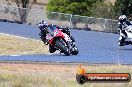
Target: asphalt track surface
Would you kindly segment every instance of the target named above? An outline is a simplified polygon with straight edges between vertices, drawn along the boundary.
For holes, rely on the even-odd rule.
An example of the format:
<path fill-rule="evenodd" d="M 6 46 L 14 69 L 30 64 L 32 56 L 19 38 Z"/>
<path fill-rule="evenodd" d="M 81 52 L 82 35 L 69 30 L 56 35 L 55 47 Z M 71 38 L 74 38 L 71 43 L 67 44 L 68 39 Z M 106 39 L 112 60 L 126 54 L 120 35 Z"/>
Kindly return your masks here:
<path fill-rule="evenodd" d="M 30 61 L 47 62 L 66 62 L 81 63 L 79 62 L 88 63 L 106 63 L 118 64 L 116 63 L 125 64 L 132 64 L 132 46 L 128 46 L 120 47 L 117 45 L 118 37 L 120 37 L 116 34 L 110 33 L 97 32 L 80 30 L 70 30 L 73 36 L 76 40 L 77 47 L 79 48 L 79 54 L 76 56 L 66 56 L 62 54 L 58 54 L 44 55 L 45 54 L 37 55 L 26 55 L 20 56 L 22 55 L 16 56 L 0 56 L 0 61 L 7 61 L 5 60 L 12 61 Z M 37 26 L 25 25 L 12 23 L 8 23 L 0 22 L 0 33 L 12 34 L 13 35 L 21 36 L 34 39 L 39 39 L 39 34 L 38 36 L 39 30 Z"/>

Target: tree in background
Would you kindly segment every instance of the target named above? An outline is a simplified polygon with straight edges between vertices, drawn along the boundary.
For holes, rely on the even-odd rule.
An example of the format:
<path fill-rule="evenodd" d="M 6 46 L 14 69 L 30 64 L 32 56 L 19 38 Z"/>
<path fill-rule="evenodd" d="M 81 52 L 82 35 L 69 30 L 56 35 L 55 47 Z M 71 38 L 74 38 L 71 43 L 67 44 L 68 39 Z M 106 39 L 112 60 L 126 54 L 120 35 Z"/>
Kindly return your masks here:
<path fill-rule="evenodd" d="M 132 13 L 132 0 L 118 0 L 115 2 L 114 11 L 115 14 L 114 15 L 116 16 L 116 18 L 120 15 L 124 14 L 130 17 Z"/>
<path fill-rule="evenodd" d="M 77 15 L 88 16 L 101 17 L 101 18 L 103 17 L 108 18 L 117 19 L 119 15 L 124 14 L 130 17 L 132 16 L 132 0 L 116 0 L 115 4 L 114 5 L 110 3 L 105 3 L 108 1 L 106 0 L 50 0 L 47 7 L 47 10 L 50 11 L 65 13 Z"/>
<path fill-rule="evenodd" d="M 32 4 L 36 2 L 36 0 L 33 0 L 32 3 L 29 3 L 29 0 L 11 0 L 16 3 L 17 7 L 21 7 L 19 8 L 18 8 L 20 19 L 21 22 L 26 22 L 28 12 L 31 8 L 32 5 L 34 5 Z M 21 9 L 22 8 L 24 9 Z"/>
<path fill-rule="evenodd" d="M 75 27 L 76 29 L 76 24 L 80 22 L 82 23 L 86 23 L 87 20 L 86 19 L 76 15 L 87 16 L 93 16 L 93 10 L 92 8 L 94 7 L 95 3 L 99 2 L 103 2 L 105 0 L 50 0 L 47 6 L 47 9 L 48 11 L 57 12 L 71 14 L 73 14 L 71 21 L 74 28 Z M 69 18 L 64 16 L 62 18 L 62 15 L 56 15 L 58 16 L 51 14 L 53 13 L 49 14 L 48 13 L 48 18 L 50 19 L 54 19 L 54 17 L 56 21 L 56 19 L 59 20 L 57 19 L 62 20 L 66 19 L 64 20 L 69 20 Z"/>
<path fill-rule="evenodd" d="M 80 15 L 87 16 L 91 16 L 92 14 L 92 10 L 91 10 L 95 2 L 96 4 L 97 1 L 100 2 L 104 1 L 105 0 L 50 0 L 47 6 L 47 10 L 50 11 L 58 12 L 72 14 Z"/>
<path fill-rule="evenodd" d="M 113 11 L 113 4 L 109 2 L 105 3 L 107 2 L 97 2 L 97 4 L 96 2 L 92 8 L 93 16 L 95 17 L 104 18 L 113 19 L 114 18 Z"/>

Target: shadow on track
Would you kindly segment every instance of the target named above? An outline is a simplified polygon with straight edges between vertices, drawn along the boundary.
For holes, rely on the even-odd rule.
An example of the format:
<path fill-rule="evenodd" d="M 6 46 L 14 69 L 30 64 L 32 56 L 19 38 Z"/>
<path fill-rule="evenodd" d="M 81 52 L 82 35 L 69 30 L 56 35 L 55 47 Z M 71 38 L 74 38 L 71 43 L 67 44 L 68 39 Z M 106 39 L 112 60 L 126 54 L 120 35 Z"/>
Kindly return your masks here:
<path fill-rule="evenodd" d="M 132 48 L 123 48 L 121 49 L 120 50 L 128 51 L 132 51 Z"/>

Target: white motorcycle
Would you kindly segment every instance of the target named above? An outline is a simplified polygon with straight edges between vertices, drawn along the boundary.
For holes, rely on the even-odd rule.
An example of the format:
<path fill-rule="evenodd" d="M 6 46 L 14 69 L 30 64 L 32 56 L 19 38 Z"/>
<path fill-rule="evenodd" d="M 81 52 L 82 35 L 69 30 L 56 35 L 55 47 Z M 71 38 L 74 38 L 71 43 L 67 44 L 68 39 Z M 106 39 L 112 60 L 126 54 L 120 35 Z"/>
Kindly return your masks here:
<path fill-rule="evenodd" d="M 120 34 L 119 35 L 120 35 L 118 44 L 119 46 L 132 45 L 132 25 L 130 25 L 123 28 L 123 30 L 125 30 L 126 33 L 126 35 L 123 34 L 120 29 Z M 126 35 L 128 35 L 126 36 Z"/>

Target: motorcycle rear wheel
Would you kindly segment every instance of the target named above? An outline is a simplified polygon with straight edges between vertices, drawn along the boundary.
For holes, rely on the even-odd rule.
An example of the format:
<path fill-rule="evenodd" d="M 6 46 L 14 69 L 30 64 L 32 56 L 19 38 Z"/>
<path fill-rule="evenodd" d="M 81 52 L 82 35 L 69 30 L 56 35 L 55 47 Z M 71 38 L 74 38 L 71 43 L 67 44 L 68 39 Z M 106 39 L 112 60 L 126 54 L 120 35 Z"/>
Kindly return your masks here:
<path fill-rule="evenodd" d="M 75 49 L 70 53 L 73 55 L 77 55 L 79 52 L 78 48 L 76 47 L 72 48 Z"/>

